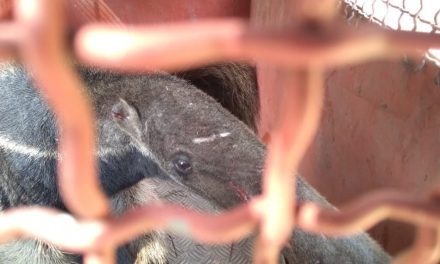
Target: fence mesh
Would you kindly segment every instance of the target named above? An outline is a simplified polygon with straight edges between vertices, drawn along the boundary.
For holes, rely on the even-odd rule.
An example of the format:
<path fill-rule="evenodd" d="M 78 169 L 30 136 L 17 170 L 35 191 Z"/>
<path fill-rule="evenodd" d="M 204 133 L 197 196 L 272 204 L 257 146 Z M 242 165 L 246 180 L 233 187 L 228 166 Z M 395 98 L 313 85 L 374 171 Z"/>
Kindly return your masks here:
<path fill-rule="evenodd" d="M 395 30 L 399 30 L 417 32 L 423 32 L 435 34 L 440 34 L 440 1 L 424 0 L 345 0 L 346 6 L 346 14 L 349 19 L 354 18 L 352 11 L 354 10 L 369 20 L 383 27 Z M 427 58 L 435 62 L 437 66 L 440 66 L 440 50 L 436 49 L 429 49 L 426 53 Z"/>
<path fill-rule="evenodd" d="M 118 27 L 100 24 L 83 26 L 74 38 L 73 52 L 84 63 L 109 67 L 116 70 L 134 70 L 138 71 L 156 69 L 174 70 L 190 65 L 195 66 L 222 60 L 254 60 L 294 70 L 284 84 L 288 87 L 294 84 L 308 89 L 284 89 L 284 100 L 280 98 L 282 116 L 271 137 L 262 195 L 239 207 L 219 215 L 206 215 L 169 204 L 147 205 L 135 209 L 118 218 L 109 217 L 108 201 L 99 190 L 92 158 L 93 140 L 91 111 L 86 99 L 78 92 L 81 86 L 68 62 L 63 29 L 64 19 L 61 0 L 19 0 L 13 2 L 1 0 L 2 15 L 12 12 L 12 19 L 0 22 L 0 45 L 11 57 L 17 49 L 24 63 L 34 72 L 37 85 L 53 99 L 50 103 L 61 125 L 60 152 L 64 157 L 59 168 L 59 181 L 64 201 L 76 219 L 56 210 L 45 208 L 22 208 L 6 210 L 0 216 L 0 242 L 29 237 L 37 238 L 69 251 L 84 254 L 84 263 L 113 263 L 114 248 L 147 230 L 175 228 L 176 223 L 186 223 L 185 233 L 197 241 L 223 243 L 239 240 L 259 228 L 259 235 L 254 259 L 255 263 L 276 263 L 282 245 L 295 224 L 308 231 L 331 235 L 350 234 L 366 229 L 387 218 L 408 222 L 418 226 L 419 230 L 414 247 L 399 256 L 396 261 L 407 263 L 433 263 L 439 260 L 439 234 L 440 212 L 437 192 L 429 199 L 410 198 L 407 194 L 386 191 L 374 192 L 343 207 L 340 212 L 331 211 L 309 202 L 295 204 L 294 200 L 285 199 L 293 190 L 284 181 L 298 165 L 316 130 L 319 119 L 323 93 L 323 73 L 327 68 L 379 57 L 399 57 L 402 51 L 413 55 L 417 50 L 440 46 L 440 37 L 436 34 L 426 34 L 421 32 L 437 33 L 440 9 L 437 1 L 345 1 L 353 8 L 373 21 L 398 31 L 387 31 L 360 26 L 355 30 L 346 27 L 333 18 L 337 11 L 325 9 L 315 13 L 313 6 L 318 6 L 324 1 L 277 1 L 290 4 L 292 14 L 299 6 L 303 14 L 293 30 L 286 26 L 284 31 L 259 31 L 251 28 L 245 20 L 228 19 L 136 27 Z M 62 234 L 53 230 L 54 225 L 66 231 Z M 78 112 L 69 111 L 68 105 L 74 105 Z M 327 0 L 331 5 L 336 7 L 336 1 Z M 307 22 L 312 17 L 314 26 Z"/>

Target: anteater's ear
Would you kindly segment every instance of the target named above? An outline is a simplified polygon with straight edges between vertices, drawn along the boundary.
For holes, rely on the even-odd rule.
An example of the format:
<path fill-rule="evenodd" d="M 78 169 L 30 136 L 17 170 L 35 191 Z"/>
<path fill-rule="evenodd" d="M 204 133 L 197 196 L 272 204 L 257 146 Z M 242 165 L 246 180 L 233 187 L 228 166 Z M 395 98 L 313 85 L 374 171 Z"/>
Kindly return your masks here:
<path fill-rule="evenodd" d="M 142 124 L 140 121 L 140 117 L 138 111 L 134 107 L 129 105 L 124 99 L 120 98 L 112 107 L 111 111 L 112 119 L 117 123 L 119 127 L 134 139 L 139 142 L 143 141 L 142 140 Z"/>
<path fill-rule="evenodd" d="M 215 99 L 234 115 L 252 129 L 256 132 L 256 122 L 259 116 L 259 103 L 258 88 L 255 68 L 249 65 L 240 63 L 220 63 L 216 64 L 180 72 L 176 73 L 177 76 L 186 80 Z"/>

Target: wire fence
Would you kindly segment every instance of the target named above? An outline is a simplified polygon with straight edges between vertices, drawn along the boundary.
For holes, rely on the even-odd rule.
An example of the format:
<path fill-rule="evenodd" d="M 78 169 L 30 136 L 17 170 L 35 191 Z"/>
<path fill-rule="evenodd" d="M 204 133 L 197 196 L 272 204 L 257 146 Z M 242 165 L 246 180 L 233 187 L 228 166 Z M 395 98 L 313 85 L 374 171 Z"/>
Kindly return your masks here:
<path fill-rule="evenodd" d="M 425 32 L 435 34 L 440 34 L 440 1 L 424 0 L 345 0 L 346 6 L 346 14 L 349 19 L 354 17 L 353 15 L 353 11 L 358 12 L 367 19 L 383 27 L 395 30 L 400 30 L 416 32 Z M 440 50 L 436 49 L 429 49 L 426 53 L 427 58 L 435 62 L 437 66 L 440 66 Z"/>
<path fill-rule="evenodd" d="M 248 20 L 226 19 L 194 22 L 184 22 L 151 26 L 119 26 L 100 24 L 84 25 L 75 36 L 73 42 L 74 53 L 84 63 L 120 70 L 180 69 L 188 65 L 195 66 L 222 60 L 251 60 L 296 70 L 285 82 L 286 88 L 292 85 L 308 89 L 284 89 L 285 94 L 279 103 L 283 113 L 272 133 L 263 180 L 263 194 L 246 204 L 219 215 L 207 215 L 169 204 L 147 205 L 131 210 L 119 218 L 113 218 L 109 212 L 109 203 L 99 189 L 92 152 L 94 148 L 93 115 L 87 99 L 82 96 L 81 84 L 67 62 L 63 0 L 17 0 L 13 2 L 2 0 L 0 4 L 0 15 L 12 14 L 12 19 L 4 19 L 0 24 L 0 47 L 6 56 L 18 55 L 35 74 L 35 82 L 53 100 L 49 101 L 61 126 L 59 152 L 65 158 L 59 163 L 58 174 L 62 198 L 74 217 L 66 217 L 62 212 L 47 208 L 17 208 L 4 211 L 0 216 L 0 242 L 29 237 L 39 239 L 71 252 L 84 254 L 84 263 L 114 263 L 113 254 L 117 246 L 148 230 L 171 229 L 178 223 L 186 223 L 190 237 L 201 242 L 224 243 L 238 240 L 258 230 L 254 263 L 276 263 L 280 251 L 294 225 L 309 231 L 330 235 L 350 234 L 367 229 L 385 219 L 393 219 L 417 225 L 419 232 L 414 246 L 398 256 L 395 263 L 434 263 L 440 259 L 439 234 L 440 213 L 439 192 L 434 192 L 430 199 L 419 199 L 403 193 L 383 191 L 371 193 L 344 206 L 337 212 L 322 208 L 312 202 L 296 203 L 294 199 L 283 199 L 294 192 L 293 187 L 283 183 L 297 167 L 318 126 L 323 95 L 323 73 L 327 68 L 365 61 L 374 58 L 399 57 L 401 53 L 417 54 L 418 50 L 440 47 L 440 35 L 418 32 L 412 29 L 430 27 L 429 32 L 438 32 L 440 7 L 429 18 L 423 11 L 427 1 L 421 1 L 418 8 L 409 7 L 409 1 L 371 1 L 345 1 L 353 8 L 375 22 L 386 25 L 388 15 L 395 9 L 401 12 L 398 20 L 397 31 L 389 31 L 361 24 L 356 30 L 335 19 L 337 1 L 325 1 L 331 8 L 315 11 L 312 6 L 319 6 L 323 1 L 285 1 L 302 12 L 291 21 L 297 27 L 272 30 L 250 28 Z M 414 24 L 411 30 L 400 24 L 409 15 Z M 384 16 L 368 11 L 384 5 L 386 9 Z M 319 25 L 320 30 L 309 31 L 312 19 L 314 28 Z M 54 231 L 53 225 L 62 228 L 63 234 Z M 68 111 L 73 104 L 77 112 Z"/>

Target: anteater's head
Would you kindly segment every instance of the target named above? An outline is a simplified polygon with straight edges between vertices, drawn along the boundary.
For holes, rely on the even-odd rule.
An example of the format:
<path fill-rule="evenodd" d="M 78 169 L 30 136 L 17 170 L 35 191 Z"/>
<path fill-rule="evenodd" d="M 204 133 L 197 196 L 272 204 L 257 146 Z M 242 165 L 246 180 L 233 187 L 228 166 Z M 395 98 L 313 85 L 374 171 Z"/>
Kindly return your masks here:
<path fill-rule="evenodd" d="M 264 148 L 249 129 L 213 99 L 185 81 L 167 74 L 137 75 L 117 75 L 99 72 L 88 72 L 86 78 L 94 99 L 99 120 L 100 147 L 114 145 L 121 146 L 128 150 L 132 149 L 149 157 L 159 165 L 154 171 L 187 187 L 222 207 L 227 208 L 247 200 L 252 196 L 260 192 L 260 177 L 263 165 Z M 112 126 L 117 126 L 117 132 Z"/>

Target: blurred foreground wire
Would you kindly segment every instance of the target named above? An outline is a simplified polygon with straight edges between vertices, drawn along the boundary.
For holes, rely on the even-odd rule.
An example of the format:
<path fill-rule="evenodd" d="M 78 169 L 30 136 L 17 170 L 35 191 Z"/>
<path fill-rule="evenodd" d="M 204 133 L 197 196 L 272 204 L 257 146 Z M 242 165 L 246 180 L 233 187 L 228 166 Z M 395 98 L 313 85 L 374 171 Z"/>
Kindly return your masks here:
<path fill-rule="evenodd" d="M 420 226 L 419 235 L 413 250 L 399 257 L 398 262 L 413 263 L 414 259 L 424 259 L 428 262 L 438 261 L 439 255 L 437 227 L 440 222 L 440 205 L 436 199 L 421 201 L 399 193 L 390 192 L 372 193 L 351 203 L 339 212 L 330 211 L 309 203 L 295 205 L 293 184 L 287 184 L 316 132 L 323 99 L 323 74 L 327 68 L 382 57 L 397 57 L 401 52 L 412 53 L 434 47 L 440 47 L 440 35 L 415 32 L 388 31 L 366 26 L 355 30 L 340 23 L 334 16 L 334 12 L 315 12 L 305 5 L 304 15 L 294 28 L 279 28 L 275 30 L 250 29 L 246 20 L 216 20 L 193 23 L 179 23 L 154 26 L 122 27 L 100 24 L 91 24 L 83 27 L 74 38 L 74 52 L 82 62 L 123 71 L 133 71 L 157 69 L 172 70 L 223 60 L 253 60 L 284 67 L 286 78 L 279 89 L 273 89 L 272 93 L 279 93 L 280 115 L 271 137 L 263 184 L 263 194 L 247 204 L 217 216 L 205 215 L 171 205 L 149 205 L 135 209 L 116 219 L 109 215 L 108 202 L 99 187 L 93 156 L 94 149 L 93 114 L 87 99 L 81 93 L 81 84 L 67 60 L 62 0 L 16 0 L 13 7 L 13 20 L 0 23 L 0 41 L 2 48 L 11 51 L 17 48 L 25 64 L 35 72 L 35 81 L 48 97 L 59 121 L 61 134 L 59 152 L 64 157 L 59 167 L 59 181 L 63 199 L 76 218 L 48 208 L 23 208 L 7 210 L 0 217 L 0 242 L 25 237 L 39 238 L 68 251 L 85 254 L 85 263 L 113 263 L 113 251 L 119 245 L 142 233 L 157 229 L 170 229 L 202 242 L 223 243 L 235 241 L 260 228 L 255 263 L 275 263 L 282 246 L 295 225 L 311 231 L 332 235 L 349 234 L 364 230 L 388 217 Z M 8 13 L 9 1 L 0 1 L 0 15 Z M 109 10 L 106 15 L 112 21 L 119 22 Z M 302 2 L 292 1 L 292 7 Z M 63 235 L 53 230 L 63 229 Z M 69 111 L 74 105 L 77 111 Z M 335 6 L 335 1 L 327 1 Z"/>

